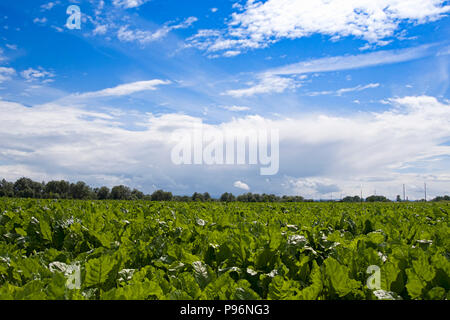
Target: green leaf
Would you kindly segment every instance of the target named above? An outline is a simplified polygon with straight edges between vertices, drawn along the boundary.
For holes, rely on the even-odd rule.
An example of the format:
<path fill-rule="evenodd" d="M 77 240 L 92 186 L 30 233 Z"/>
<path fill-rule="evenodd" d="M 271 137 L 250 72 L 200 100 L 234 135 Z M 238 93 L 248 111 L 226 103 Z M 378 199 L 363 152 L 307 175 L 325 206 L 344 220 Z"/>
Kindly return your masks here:
<path fill-rule="evenodd" d="M 316 261 L 313 261 L 313 267 L 311 273 L 311 285 L 307 287 L 300 291 L 300 298 L 303 300 L 316 300 L 322 292 L 323 288 L 322 275 L 319 267 Z"/>
<path fill-rule="evenodd" d="M 39 223 L 42 236 L 45 240 L 52 241 L 52 231 L 50 226 L 46 219 L 42 218 Z"/>
<path fill-rule="evenodd" d="M 194 273 L 194 277 L 200 287 L 203 288 L 212 280 L 212 276 L 208 270 L 208 266 L 202 262 L 200 261 L 196 261 L 192 263 L 192 265 Z"/>
<path fill-rule="evenodd" d="M 294 281 L 290 280 L 286 280 L 281 276 L 275 276 L 272 281 L 269 285 L 268 295 L 268 299 L 277 300 L 287 300 L 298 299 L 297 295 L 299 292 L 299 285 Z"/>
<path fill-rule="evenodd" d="M 154 299 L 160 299 L 163 297 L 163 293 L 159 285 L 155 282 L 146 280 L 145 282 L 131 284 L 123 287 L 113 289 L 107 292 L 102 294 L 101 299 L 104 300 L 146 300 L 151 298 Z"/>
<path fill-rule="evenodd" d="M 444 288 L 440 287 L 435 287 L 426 293 L 426 295 L 427 299 L 432 300 L 442 300 L 444 299 L 446 295 L 446 291 Z"/>
<path fill-rule="evenodd" d="M 324 261 L 325 270 L 325 274 L 331 286 L 339 297 L 344 297 L 353 291 L 355 291 L 362 287 L 360 282 L 349 278 L 349 270 L 346 266 L 339 264 L 339 262 L 334 259 L 330 257 Z"/>
<path fill-rule="evenodd" d="M 108 278 L 109 274 L 114 267 L 114 261 L 112 257 L 106 255 L 99 258 L 89 260 L 85 265 L 86 273 L 84 285 L 87 287 L 94 286 L 99 286 L 105 282 Z"/>

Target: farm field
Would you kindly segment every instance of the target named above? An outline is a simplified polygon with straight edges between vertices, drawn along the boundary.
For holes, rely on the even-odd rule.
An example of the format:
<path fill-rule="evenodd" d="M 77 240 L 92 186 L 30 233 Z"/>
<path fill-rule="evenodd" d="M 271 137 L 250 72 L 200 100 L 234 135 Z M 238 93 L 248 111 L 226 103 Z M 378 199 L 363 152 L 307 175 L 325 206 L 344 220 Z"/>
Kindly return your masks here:
<path fill-rule="evenodd" d="M 288 299 L 333 299 L 450 299 L 450 244 L 448 215 L 450 208 L 449 202 L 425 203 L 256 203 L 115 201 L 35 200 L 1 198 L 0 203 L 0 299 L 199 299 Z"/>

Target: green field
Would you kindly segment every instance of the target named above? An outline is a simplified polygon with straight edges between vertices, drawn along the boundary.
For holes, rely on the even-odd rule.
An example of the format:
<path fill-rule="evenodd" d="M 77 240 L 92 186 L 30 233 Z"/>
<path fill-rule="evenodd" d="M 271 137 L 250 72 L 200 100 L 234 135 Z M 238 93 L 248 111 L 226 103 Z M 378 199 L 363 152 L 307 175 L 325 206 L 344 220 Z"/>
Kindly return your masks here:
<path fill-rule="evenodd" d="M 355 204 L 333 203 L 256 203 L 113 201 L 31 200 L 2 198 L 0 202 L 0 299 L 359 299 L 450 299 L 450 247 L 448 215 L 450 207 L 448 202 L 426 203 L 359 203 Z M 376 282 L 376 274 L 368 271 L 380 267 L 380 283 Z"/>

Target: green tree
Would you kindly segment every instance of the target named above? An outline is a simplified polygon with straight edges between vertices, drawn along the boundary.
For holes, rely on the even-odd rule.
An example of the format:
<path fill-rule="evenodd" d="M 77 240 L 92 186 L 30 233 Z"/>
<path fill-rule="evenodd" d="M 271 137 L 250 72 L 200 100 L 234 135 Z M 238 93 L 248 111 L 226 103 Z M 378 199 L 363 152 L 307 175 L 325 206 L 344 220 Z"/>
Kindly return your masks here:
<path fill-rule="evenodd" d="M 366 198 L 366 202 L 388 202 L 391 201 L 384 196 L 378 195 L 373 195 L 371 196 L 370 196 Z"/>
<path fill-rule="evenodd" d="M 110 196 L 110 189 L 108 188 L 109 187 L 103 186 L 96 190 L 97 199 L 102 200 L 108 199 Z"/>
<path fill-rule="evenodd" d="M 235 196 L 231 193 L 225 192 L 227 193 L 223 193 L 220 198 L 220 201 L 225 202 L 232 202 L 236 200 Z"/>
<path fill-rule="evenodd" d="M 125 186 L 121 185 L 119 186 L 114 186 L 111 191 L 111 198 L 115 200 L 130 200 L 131 198 L 131 189 Z"/>
<path fill-rule="evenodd" d="M 342 199 L 342 202 L 349 202 L 353 203 L 357 202 L 361 202 L 363 200 L 358 196 L 347 196 Z"/>
<path fill-rule="evenodd" d="M 171 201 L 173 198 L 173 196 L 171 192 L 165 192 L 162 190 L 158 190 L 154 192 L 153 193 L 151 196 L 151 200 L 154 201 Z"/>
<path fill-rule="evenodd" d="M 14 183 L 6 181 L 7 180 L 3 179 L 2 180 L 0 183 L 0 197 L 13 197 L 14 195 Z"/>
<path fill-rule="evenodd" d="M 75 184 L 70 184 L 70 197 L 74 199 L 90 199 L 92 196 L 92 192 L 91 188 L 84 182 L 80 181 Z"/>
<path fill-rule="evenodd" d="M 133 189 L 133 191 L 131 193 L 131 198 L 134 200 L 140 200 L 144 198 L 144 193 L 140 191 L 137 189 Z"/>
<path fill-rule="evenodd" d="M 70 183 L 66 181 L 60 180 L 62 181 L 50 181 L 45 185 L 44 190 L 44 197 L 49 198 L 67 198 L 69 197 L 70 189 Z"/>
<path fill-rule="evenodd" d="M 204 192 L 206 193 L 203 193 L 203 201 L 211 201 L 212 198 L 211 197 L 209 193 L 208 192 Z"/>
<path fill-rule="evenodd" d="M 192 201 L 203 201 L 204 199 L 202 194 L 196 192 L 192 195 L 191 199 L 192 197 Z"/>
<path fill-rule="evenodd" d="M 43 188 L 43 184 L 34 181 L 28 178 L 23 177 L 23 178 L 18 179 L 14 184 L 14 196 L 24 198 L 40 198 L 42 195 Z"/>

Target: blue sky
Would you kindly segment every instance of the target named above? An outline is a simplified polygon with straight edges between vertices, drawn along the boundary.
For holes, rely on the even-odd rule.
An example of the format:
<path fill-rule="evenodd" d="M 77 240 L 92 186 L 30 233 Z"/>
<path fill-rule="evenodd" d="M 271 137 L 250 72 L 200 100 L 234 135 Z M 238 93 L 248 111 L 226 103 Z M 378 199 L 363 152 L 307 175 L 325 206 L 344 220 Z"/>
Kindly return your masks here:
<path fill-rule="evenodd" d="M 421 198 L 424 181 L 428 183 L 431 195 L 450 193 L 450 104 L 449 100 L 450 2 L 437 0 L 350 0 L 182 1 L 178 0 L 30 1 L 0 3 L 0 128 L 0 176 L 12 180 L 24 175 L 40 180 L 60 179 L 83 180 L 93 185 L 114 185 L 122 183 L 149 192 L 161 188 L 180 194 L 208 191 L 215 195 L 225 192 L 268 192 L 280 194 L 299 194 L 318 199 L 358 194 L 362 185 L 366 196 L 376 191 L 393 198 L 406 183 L 411 198 Z M 280 170 L 276 176 L 260 176 L 256 166 L 175 166 L 170 163 L 170 127 L 180 128 L 198 120 L 213 128 L 256 127 L 275 126 L 280 128 Z M 67 6 L 77 4 L 82 12 L 81 30 L 66 28 Z"/>

